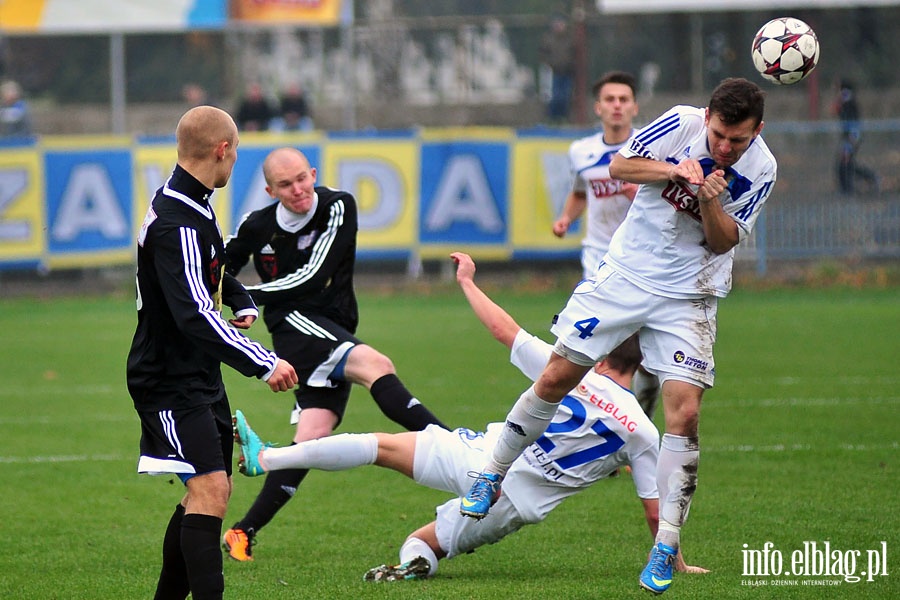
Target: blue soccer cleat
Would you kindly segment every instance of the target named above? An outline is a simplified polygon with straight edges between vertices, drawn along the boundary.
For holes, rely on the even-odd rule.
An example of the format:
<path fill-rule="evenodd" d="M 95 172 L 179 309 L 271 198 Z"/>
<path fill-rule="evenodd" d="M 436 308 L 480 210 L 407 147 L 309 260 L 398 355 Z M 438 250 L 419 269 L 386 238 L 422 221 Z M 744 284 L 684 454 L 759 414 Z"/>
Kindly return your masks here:
<path fill-rule="evenodd" d="M 247 476 L 256 476 L 264 474 L 265 471 L 259 462 L 258 457 L 260 452 L 269 446 L 269 444 L 264 444 L 259 437 L 250 427 L 241 411 L 237 410 L 233 420 L 233 428 L 235 441 L 239 446 L 240 453 L 238 463 L 239 472 Z"/>
<path fill-rule="evenodd" d="M 661 594 L 667 590 L 671 584 L 673 577 L 673 567 L 678 550 L 660 542 L 657 542 L 651 551 L 648 563 L 640 575 L 640 585 L 645 589 L 656 594 Z"/>
<path fill-rule="evenodd" d="M 479 473 L 475 481 L 467 495 L 460 500 L 460 512 L 463 516 L 467 516 L 479 520 L 484 518 L 488 513 L 491 506 L 499 495 L 501 478 L 499 474 L 485 473 Z"/>

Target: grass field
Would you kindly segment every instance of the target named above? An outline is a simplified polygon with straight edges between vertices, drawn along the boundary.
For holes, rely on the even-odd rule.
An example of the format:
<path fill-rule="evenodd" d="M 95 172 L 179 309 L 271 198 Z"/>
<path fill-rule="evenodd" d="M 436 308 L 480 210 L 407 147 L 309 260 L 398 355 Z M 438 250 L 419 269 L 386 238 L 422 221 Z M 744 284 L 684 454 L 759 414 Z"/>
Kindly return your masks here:
<path fill-rule="evenodd" d="M 682 540 L 688 561 L 712 569 L 708 576 L 678 576 L 666 598 L 900 598 L 900 544 L 898 410 L 900 406 L 900 288 L 737 291 L 719 306 L 718 385 L 706 395 L 701 423 L 702 456 L 699 487 Z M 134 305 L 127 293 L 105 298 L 0 299 L 0 328 L 4 339 L 0 369 L 0 459 L 3 492 L 0 496 L 0 599 L 126 599 L 151 597 L 157 574 L 162 533 L 182 490 L 177 480 L 135 474 L 139 426 L 124 385 L 124 363 L 134 324 Z M 544 523 L 526 529 L 495 546 L 442 563 L 439 576 L 429 581 L 365 585 L 360 576 L 371 566 L 396 560 L 396 551 L 409 531 L 428 521 L 445 494 L 421 488 L 397 474 L 369 467 L 343 473 L 311 473 L 291 504 L 260 534 L 254 563 L 225 562 L 227 598 L 391 598 L 648 598 L 636 583 L 651 541 L 628 475 L 602 482 L 563 505 Z M 502 417 L 527 382 L 507 361 L 507 353 L 482 330 L 457 290 L 437 284 L 434 289 L 397 295 L 362 293 L 360 336 L 391 356 L 407 385 L 447 423 L 475 428 Z M 860 551 L 855 573 L 866 570 L 866 550 L 885 550 L 888 575 L 849 584 L 840 577 L 746 577 L 741 552 L 771 542 L 789 570 L 792 553 L 812 541 L 821 549 L 825 542 L 846 561 Z M 288 441 L 290 396 L 272 394 L 262 383 L 225 372 L 233 408 L 242 408 L 264 437 Z M 493 289 L 487 279 L 481 283 L 528 329 L 546 339 L 548 317 L 561 307 L 568 290 Z M 363 391 L 355 389 L 342 431 L 396 430 Z M 246 511 L 262 481 L 237 475 L 226 527 Z M 261 322 L 254 335 L 267 340 Z M 809 586 L 824 579 L 840 585 Z"/>

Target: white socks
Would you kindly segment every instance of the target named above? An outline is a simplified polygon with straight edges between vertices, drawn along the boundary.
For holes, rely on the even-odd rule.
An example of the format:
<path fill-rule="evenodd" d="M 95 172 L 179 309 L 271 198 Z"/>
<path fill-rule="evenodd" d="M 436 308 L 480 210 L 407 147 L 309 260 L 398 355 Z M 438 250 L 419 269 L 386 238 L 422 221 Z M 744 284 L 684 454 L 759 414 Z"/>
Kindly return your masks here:
<path fill-rule="evenodd" d="M 348 469 L 359 466 L 374 464 L 378 454 L 378 440 L 374 434 L 339 434 L 318 439 L 306 441 L 282 448 L 268 448 L 262 452 L 262 465 L 267 471 L 293 468 L 335 471 Z"/>
<path fill-rule="evenodd" d="M 506 424 L 492 452 L 491 460 L 485 468 L 485 472 L 499 474 L 502 478 L 506 474 L 513 461 L 520 456 L 527 447 L 541 436 L 549 425 L 558 408 L 558 404 L 546 402 L 537 396 L 532 385 L 518 399 L 507 416 Z"/>
<path fill-rule="evenodd" d="M 699 461 L 699 442 L 697 437 L 686 437 L 665 433 L 662 438 L 657 467 L 658 486 L 660 497 L 660 524 L 656 540 L 677 549 L 680 542 L 680 530 L 688 515 L 692 498 L 697 486 L 697 473 Z"/>
<path fill-rule="evenodd" d="M 429 577 L 436 573 L 438 566 L 438 559 L 431 547 L 424 541 L 418 538 L 410 537 L 405 542 L 401 548 L 399 554 L 400 565 L 420 556 L 426 558 L 429 562 L 430 566 Z"/>

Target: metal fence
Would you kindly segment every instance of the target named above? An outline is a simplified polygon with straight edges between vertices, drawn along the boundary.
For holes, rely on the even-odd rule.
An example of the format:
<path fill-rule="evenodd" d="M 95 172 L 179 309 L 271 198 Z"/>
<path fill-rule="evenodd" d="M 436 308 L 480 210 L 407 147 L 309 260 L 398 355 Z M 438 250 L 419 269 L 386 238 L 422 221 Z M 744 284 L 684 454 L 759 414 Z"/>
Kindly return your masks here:
<path fill-rule="evenodd" d="M 900 261 L 900 198 L 896 197 L 868 200 L 854 199 L 843 199 L 839 201 L 795 204 L 770 201 L 760 218 L 754 236 L 748 239 L 737 249 L 736 260 L 755 261 L 758 275 L 766 275 L 769 260 L 817 259 L 828 258 L 838 259 L 879 260 L 887 259 Z"/>

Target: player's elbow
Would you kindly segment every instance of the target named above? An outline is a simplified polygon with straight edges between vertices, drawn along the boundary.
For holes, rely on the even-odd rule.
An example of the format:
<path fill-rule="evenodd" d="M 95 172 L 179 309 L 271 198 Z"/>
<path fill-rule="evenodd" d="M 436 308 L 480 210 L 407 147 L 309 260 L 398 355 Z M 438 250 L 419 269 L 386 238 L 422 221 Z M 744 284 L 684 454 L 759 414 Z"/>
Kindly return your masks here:
<path fill-rule="evenodd" d="M 502 344 L 508 347 L 511 347 L 514 341 L 519 328 L 516 326 L 511 326 L 507 323 L 497 322 L 489 324 L 488 328 L 493 338 Z"/>
<path fill-rule="evenodd" d="M 730 252 L 740 241 L 740 233 L 737 226 L 734 222 L 730 222 L 727 226 L 719 227 L 714 227 L 708 230 L 708 234 L 706 237 L 706 245 L 709 250 L 716 254 L 724 254 Z"/>
<path fill-rule="evenodd" d="M 709 243 L 708 246 L 710 250 L 714 253 L 719 255 L 727 253 L 733 249 L 737 245 L 737 241 L 733 242 L 730 240 L 722 240 L 715 243 Z"/>
<path fill-rule="evenodd" d="M 609 165 L 609 173 L 611 178 L 614 179 L 625 180 L 625 174 L 624 169 L 626 158 L 618 154 L 614 154 Z"/>

